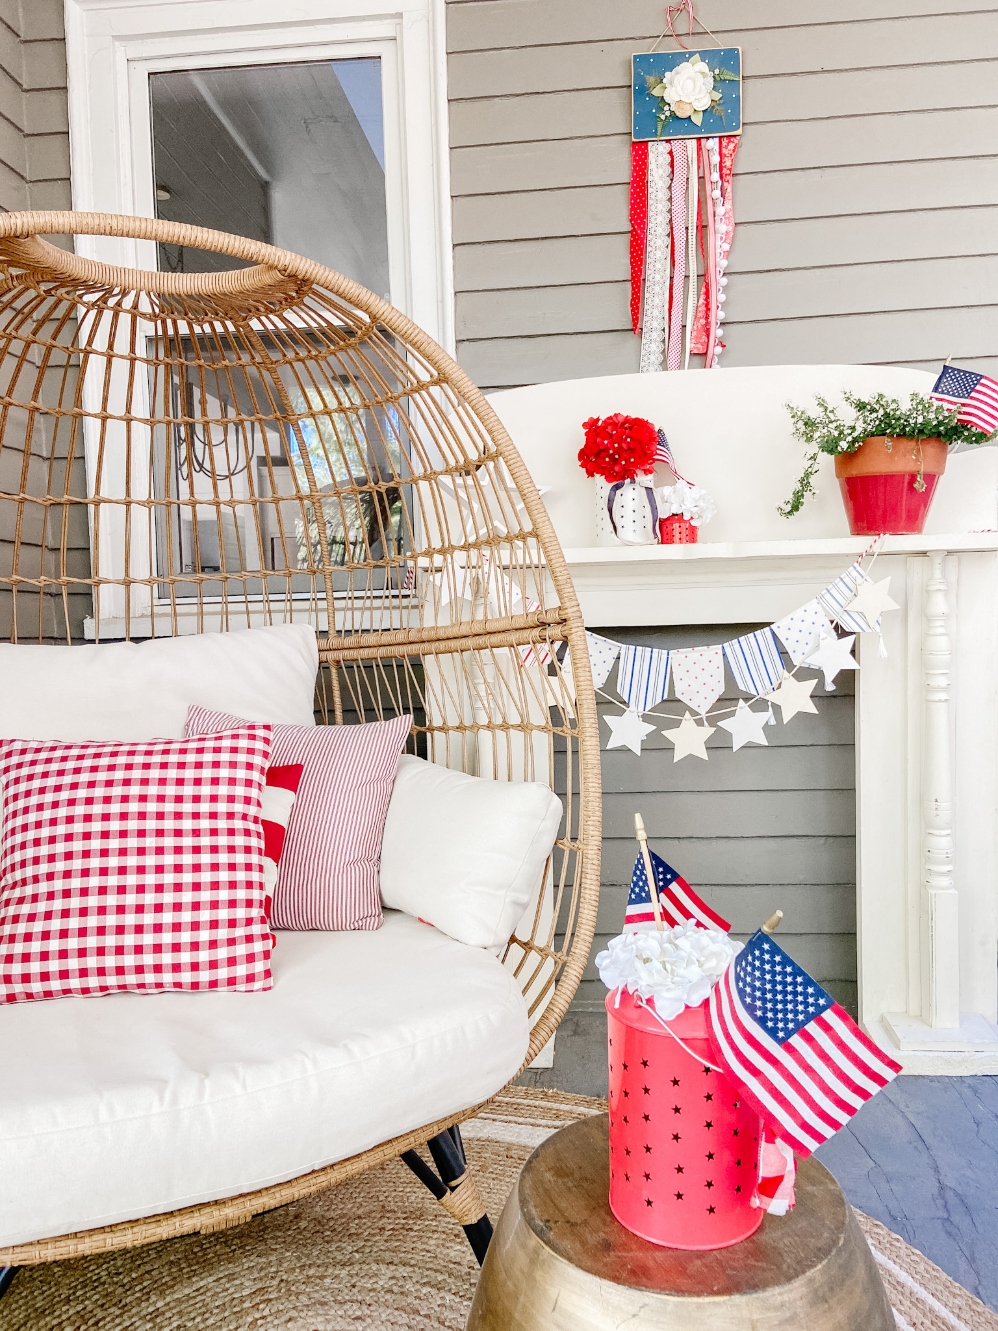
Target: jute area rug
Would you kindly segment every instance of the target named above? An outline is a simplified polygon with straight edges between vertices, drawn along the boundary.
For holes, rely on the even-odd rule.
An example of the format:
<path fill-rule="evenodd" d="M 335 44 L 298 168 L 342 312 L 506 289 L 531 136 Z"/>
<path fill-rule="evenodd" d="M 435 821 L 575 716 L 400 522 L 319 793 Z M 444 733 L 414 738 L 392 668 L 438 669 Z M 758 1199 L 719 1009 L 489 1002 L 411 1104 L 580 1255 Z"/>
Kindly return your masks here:
<path fill-rule="evenodd" d="M 22 1270 L 0 1304 L 0 1331 L 325 1331 L 463 1331 L 478 1273 L 462 1233 L 400 1162 L 394 1161 L 325 1193 L 259 1217 L 236 1229 L 205 1237 L 189 1237 L 120 1253 Z M 533 1148 L 560 1126 L 603 1109 L 600 1101 L 548 1091 L 512 1088 L 463 1129 L 469 1157 L 492 1216 L 496 1219 L 521 1167 Z M 998 1331 L 998 1317 L 918 1252 L 874 1220 L 859 1216 L 891 1298 L 900 1331 Z"/>

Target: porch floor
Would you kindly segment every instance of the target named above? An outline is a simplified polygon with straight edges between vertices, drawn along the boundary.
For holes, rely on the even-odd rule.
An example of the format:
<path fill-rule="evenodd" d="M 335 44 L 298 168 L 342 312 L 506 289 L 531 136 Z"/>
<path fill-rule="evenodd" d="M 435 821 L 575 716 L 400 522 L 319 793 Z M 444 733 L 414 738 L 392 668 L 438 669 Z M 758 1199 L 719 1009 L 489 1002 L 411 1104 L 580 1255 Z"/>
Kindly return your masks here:
<path fill-rule="evenodd" d="M 862 1108 L 849 1125 L 816 1154 L 840 1182 L 850 1202 L 897 1233 L 989 1306 L 998 1312 L 998 1077 L 937 1077 L 903 1076 Z M 559 1029 L 553 1069 L 524 1073 L 523 1083 L 597 1096 L 606 1095 L 605 1014 L 570 1011 Z"/>

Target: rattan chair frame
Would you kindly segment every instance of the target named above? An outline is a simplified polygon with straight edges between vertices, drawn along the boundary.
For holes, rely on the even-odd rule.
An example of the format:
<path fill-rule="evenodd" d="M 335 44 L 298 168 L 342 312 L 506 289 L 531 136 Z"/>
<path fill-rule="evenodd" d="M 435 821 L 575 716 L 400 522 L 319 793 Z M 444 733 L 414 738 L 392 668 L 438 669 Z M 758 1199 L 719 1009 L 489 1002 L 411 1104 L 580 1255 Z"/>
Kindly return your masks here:
<path fill-rule="evenodd" d="M 319 631 L 321 720 L 334 725 L 412 710 L 416 750 L 438 761 L 500 779 L 560 780 L 567 818 L 528 929 L 522 925 L 505 950 L 533 1012 L 527 1065 L 552 1037 L 580 981 L 595 930 L 601 845 L 601 793 L 598 724 L 582 618 L 563 553 L 527 470 L 492 407 L 452 358 L 401 312 L 354 282 L 310 260 L 254 241 L 171 222 L 106 214 L 33 212 L 0 214 L 0 604 L 11 639 L 75 643 L 309 619 Z M 296 1179 L 202 1205 L 0 1250 L 0 1267 L 29 1265 L 227 1228 L 376 1166 L 478 1112 L 478 1105 Z M 45 235 L 128 238 L 221 253 L 249 266 L 213 273 L 144 271 L 103 264 L 47 242 Z M 194 561 L 177 566 L 175 531 L 193 531 Z M 214 564 L 203 558 L 212 531 Z"/>

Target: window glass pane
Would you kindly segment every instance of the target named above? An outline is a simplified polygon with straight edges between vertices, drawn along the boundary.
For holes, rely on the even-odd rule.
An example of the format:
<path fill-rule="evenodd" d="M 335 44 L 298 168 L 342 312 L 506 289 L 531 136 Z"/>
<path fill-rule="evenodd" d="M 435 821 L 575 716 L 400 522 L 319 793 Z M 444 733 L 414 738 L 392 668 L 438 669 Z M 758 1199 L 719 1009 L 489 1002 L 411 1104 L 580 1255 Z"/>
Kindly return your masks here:
<path fill-rule="evenodd" d="M 381 62 L 377 57 L 293 64 L 166 72 L 149 76 L 157 215 L 255 238 L 306 255 L 354 279 L 379 294 L 389 297 Z M 160 246 L 160 267 L 180 271 L 210 271 L 234 266 L 233 259 L 174 246 Z"/>

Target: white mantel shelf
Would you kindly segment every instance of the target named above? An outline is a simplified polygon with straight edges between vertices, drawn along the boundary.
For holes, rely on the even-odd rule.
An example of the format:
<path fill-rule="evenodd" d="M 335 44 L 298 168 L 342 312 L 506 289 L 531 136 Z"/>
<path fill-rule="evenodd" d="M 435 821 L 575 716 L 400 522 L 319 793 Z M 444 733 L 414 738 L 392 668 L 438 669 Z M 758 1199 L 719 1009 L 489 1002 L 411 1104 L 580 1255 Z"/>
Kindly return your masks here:
<path fill-rule="evenodd" d="M 565 554 L 588 627 L 773 623 L 816 594 L 870 547 L 871 538 L 846 536 L 815 539 L 741 542 L 704 542 L 690 545 L 602 546 L 567 548 Z M 878 553 L 878 563 L 899 556 L 923 556 L 936 551 L 963 556 L 998 553 L 998 531 L 884 537 Z"/>

